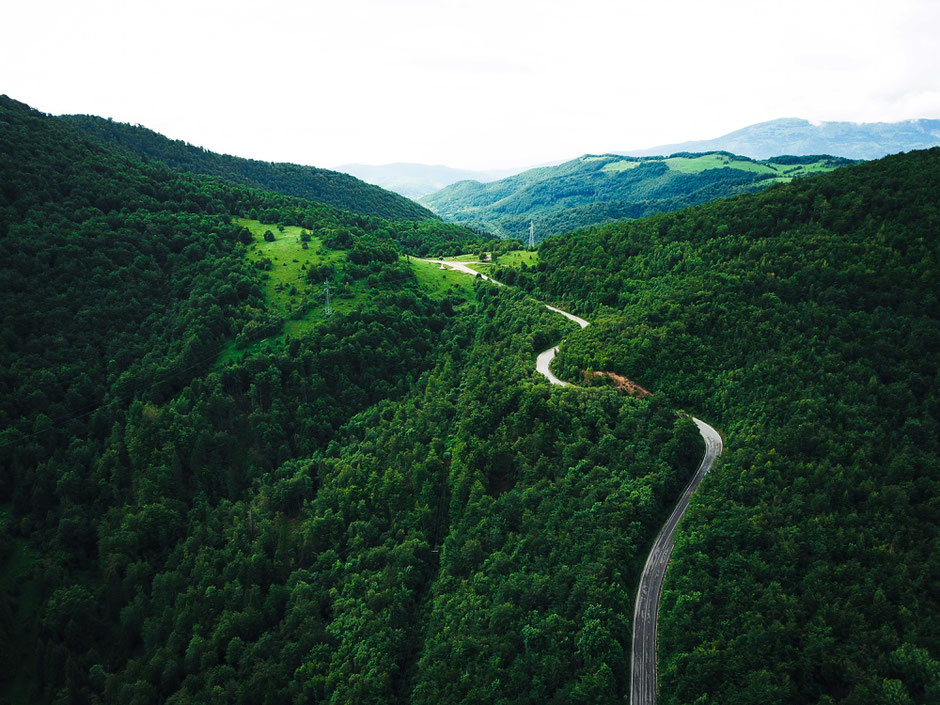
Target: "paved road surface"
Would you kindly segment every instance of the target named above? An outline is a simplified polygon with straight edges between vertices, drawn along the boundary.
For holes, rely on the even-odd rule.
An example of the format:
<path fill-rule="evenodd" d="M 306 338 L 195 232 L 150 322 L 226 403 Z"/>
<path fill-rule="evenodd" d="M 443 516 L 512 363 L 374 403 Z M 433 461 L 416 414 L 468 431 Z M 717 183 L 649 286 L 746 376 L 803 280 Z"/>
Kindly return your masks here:
<path fill-rule="evenodd" d="M 631 684 L 630 705 L 655 705 L 657 694 L 657 680 L 656 657 L 658 612 L 664 577 L 674 544 L 674 535 L 677 524 L 687 509 L 690 498 L 722 450 L 722 440 L 716 430 L 701 420 L 693 418 L 706 444 L 706 452 L 694 476 L 690 481 L 669 518 L 657 536 L 642 572 L 635 605 L 631 663 Z M 567 382 L 558 378 L 548 368 L 558 349 L 558 345 L 539 353 L 536 363 L 537 371 L 542 374 L 554 385 L 569 386 Z M 583 328 L 589 325 L 587 321 L 564 311 L 546 304 L 547 308 L 576 322 Z M 471 269 L 464 263 L 446 261 L 445 266 L 476 276 L 477 272 Z M 436 263 L 440 260 L 424 260 Z"/>
<path fill-rule="evenodd" d="M 673 547 L 676 526 L 688 507 L 690 498 L 722 450 L 722 439 L 715 429 L 697 418 L 693 418 L 706 444 L 706 452 L 696 472 L 683 493 L 669 518 L 657 536 L 643 570 L 641 577 L 635 605 L 631 662 L 631 705 L 655 705 L 657 694 L 657 680 L 656 657 L 658 612 L 664 578 Z M 570 386 L 566 381 L 558 379 L 548 368 L 558 349 L 556 346 L 539 353 L 536 364 L 537 371 L 547 377 L 552 384 Z M 589 322 L 554 307 L 546 307 L 577 322 L 583 329 Z"/>
<path fill-rule="evenodd" d="M 673 512 L 655 540 L 641 576 L 635 605 L 631 662 L 631 705 L 655 705 L 657 694 L 657 680 L 656 657 L 658 611 L 664 577 L 673 547 L 675 528 L 687 508 L 691 496 L 722 450 L 722 440 L 716 430 L 697 418 L 693 418 L 706 444 L 705 455 L 697 471 L 683 493 Z"/>
<path fill-rule="evenodd" d="M 470 268 L 468 264 L 483 264 L 478 261 L 463 262 L 416 258 L 422 261 L 446 266 L 452 270 L 460 271 L 475 277 L 479 276 L 484 280 L 490 281 L 495 284 L 501 286 L 505 285 L 488 276 Z"/>
<path fill-rule="evenodd" d="M 543 375 L 553 384 L 561 386 L 570 386 L 569 383 L 556 377 L 550 370 L 550 364 L 557 353 L 559 346 L 555 346 L 540 353 L 537 358 L 536 363 L 536 370 Z M 582 328 L 588 327 L 589 323 L 585 320 L 564 311 L 546 304 L 546 308 L 554 312 L 558 313 L 575 322 Z"/>

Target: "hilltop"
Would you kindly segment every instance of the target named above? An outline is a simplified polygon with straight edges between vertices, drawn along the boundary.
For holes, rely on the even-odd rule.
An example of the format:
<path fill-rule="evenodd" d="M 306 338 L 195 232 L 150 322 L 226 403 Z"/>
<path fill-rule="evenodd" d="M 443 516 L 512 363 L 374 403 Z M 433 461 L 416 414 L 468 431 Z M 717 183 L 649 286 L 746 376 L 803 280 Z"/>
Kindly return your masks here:
<path fill-rule="evenodd" d="M 261 161 L 215 153 L 181 140 L 173 140 L 142 126 L 122 123 L 90 115 L 70 115 L 59 118 L 103 141 L 144 158 L 158 160 L 183 171 L 213 176 L 232 182 L 279 192 L 286 195 L 320 202 L 352 212 L 394 220 L 412 220 L 437 219 L 434 214 L 409 199 L 343 173 L 309 166 Z"/>
<path fill-rule="evenodd" d="M 612 155 L 586 155 L 559 165 L 528 170 L 520 174 L 487 184 L 471 181 L 454 184 L 419 200 L 446 219 L 484 229 L 500 237 L 527 239 L 530 220 L 534 223 L 537 242 L 551 235 L 616 219 L 643 217 L 760 189 L 775 183 L 785 183 L 797 177 L 828 171 L 852 162 L 828 156 L 784 157 L 761 161 L 722 152 L 702 154 L 680 153 L 667 158 L 641 158 Z"/>

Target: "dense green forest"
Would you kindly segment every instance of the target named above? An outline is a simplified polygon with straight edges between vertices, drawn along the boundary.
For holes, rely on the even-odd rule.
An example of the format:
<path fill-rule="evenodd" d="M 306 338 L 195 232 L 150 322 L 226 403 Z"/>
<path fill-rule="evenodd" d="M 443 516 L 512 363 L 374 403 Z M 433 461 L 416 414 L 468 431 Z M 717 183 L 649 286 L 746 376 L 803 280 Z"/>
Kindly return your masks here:
<path fill-rule="evenodd" d="M 628 157 L 613 155 L 587 155 L 556 166 L 537 168 L 494 182 L 462 181 L 419 200 L 446 219 L 467 224 L 506 238 L 515 237 L 527 242 L 530 221 L 534 224 L 537 243 L 549 236 L 616 219 L 636 218 L 674 210 L 764 188 L 774 183 L 787 182 L 796 177 L 828 171 L 853 162 L 845 159 L 825 156 L 792 157 L 788 156 L 759 161 L 723 152 L 702 154 L 677 153 L 669 157 Z"/>
<path fill-rule="evenodd" d="M 534 372 L 534 354 L 574 327 L 519 291 L 477 283 L 470 292 L 439 286 L 400 256 L 403 252 L 446 254 L 482 246 L 467 229 L 438 222 L 385 221 L 140 160 L 5 97 L 0 102 L 0 234 L 6 253 L 0 271 L 3 338 L 0 384 L 0 697 L 11 702 L 92 703 L 476 701 L 495 697 L 504 702 L 619 701 L 627 689 L 631 594 L 645 550 L 702 450 L 695 428 L 662 397 L 641 402 L 612 390 L 553 390 Z M 305 243 L 327 262 L 306 270 L 314 280 L 368 282 L 355 302 L 296 337 L 263 338 L 283 326 L 282 292 L 271 276 L 275 247 L 306 257 Z M 243 352 L 221 361 L 234 340 Z"/>
<path fill-rule="evenodd" d="M 469 279 L 459 288 L 431 263 L 420 266 L 406 255 L 442 256 L 493 248 L 464 227 L 432 220 L 387 220 L 147 159 L 0 96 L 0 317 L 0 699 L 14 703 L 615 703 L 627 694 L 633 594 L 649 546 L 701 456 L 702 441 L 683 408 L 721 428 L 727 447 L 681 524 L 660 616 L 661 699 L 665 703 L 932 703 L 938 700 L 937 414 L 940 149 L 888 158 L 672 214 L 594 228 L 544 241 L 537 256 L 498 257 L 500 287 Z M 587 369 L 623 373 L 654 393 L 642 401 L 605 386 L 588 389 L 550 387 L 534 370 L 535 354 L 564 337 L 556 372 L 579 381 Z M 594 324 L 584 330 L 544 308 L 536 298 L 583 312 Z M 334 315 L 310 299 L 327 282 L 337 289 Z"/>
<path fill-rule="evenodd" d="M 143 126 L 131 125 L 94 116 L 70 115 L 59 118 L 103 141 L 126 150 L 139 157 L 158 160 L 183 171 L 212 176 L 253 187 L 273 190 L 286 195 L 318 201 L 351 212 L 394 220 L 424 220 L 438 218 L 433 213 L 410 199 L 339 172 L 307 166 L 260 161 L 215 153 L 179 140 L 172 140 Z"/>
<path fill-rule="evenodd" d="M 198 501 L 211 504 L 246 493 L 262 475 L 292 457 L 309 454 L 357 412 L 379 400 L 402 394 L 410 381 L 430 364 L 433 333 L 443 328 L 456 302 L 426 297 L 413 274 L 390 263 L 360 261 L 369 271 L 396 270 L 349 316 L 324 321 L 319 336 L 269 349 L 240 364 L 218 369 L 215 363 L 226 342 L 245 334 L 260 318 L 281 326 L 270 314 L 261 273 L 245 256 L 252 234 L 232 220 L 235 214 L 262 218 L 360 242 L 383 242 L 393 249 L 459 251 L 480 240 L 468 231 L 436 222 L 391 222 L 176 171 L 158 162 L 145 163 L 113 150 L 64 123 L 4 97 L 0 99 L 0 232 L 5 252 L 0 272 L 3 346 L 0 350 L 0 500 L 3 504 L 0 627 L 4 682 L 18 676 L 19 698 L 60 699 L 74 700 L 75 680 L 88 684 L 88 656 L 105 664 L 124 647 L 113 639 L 122 597 L 108 605 L 104 596 L 124 566 L 108 567 L 104 544 L 122 524 L 130 522 L 135 566 L 148 571 L 140 556 L 164 556 L 184 514 Z"/>
<path fill-rule="evenodd" d="M 934 703 L 940 701 L 940 622 L 937 609 L 940 562 L 938 532 L 940 323 L 938 319 L 940 210 L 940 148 L 851 167 L 756 194 L 631 223 L 604 226 L 542 243 L 538 265 L 516 279 L 543 298 L 571 303 L 595 324 L 568 337 L 555 362 L 558 373 L 575 379 L 583 368 L 614 370 L 676 400 L 724 431 L 726 448 L 719 469 L 707 476 L 681 525 L 665 588 L 660 627 L 660 696 L 663 703 L 853 703 Z"/>

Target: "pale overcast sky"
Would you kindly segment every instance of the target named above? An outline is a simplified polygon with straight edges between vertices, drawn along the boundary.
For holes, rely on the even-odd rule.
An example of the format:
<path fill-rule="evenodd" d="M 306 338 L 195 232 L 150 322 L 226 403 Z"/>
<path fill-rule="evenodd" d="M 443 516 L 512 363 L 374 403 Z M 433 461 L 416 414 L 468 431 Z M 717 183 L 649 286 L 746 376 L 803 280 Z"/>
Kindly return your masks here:
<path fill-rule="evenodd" d="M 840 0 L 735 1 L 482 0 L 184 1 L 30 1 L 5 3 L 1 10 L 0 91 L 47 113 L 88 113 L 139 124 L 213 150 L 255 158 L 327 166 L 350 162 L 413 161 L 471 168 L 524 166 L 594 152 L 614 151 L 717 136 L 752 123 L 780 117 L 802 117 L 813 120 L 891 121 L 940 115 L 940 2 Z"/>

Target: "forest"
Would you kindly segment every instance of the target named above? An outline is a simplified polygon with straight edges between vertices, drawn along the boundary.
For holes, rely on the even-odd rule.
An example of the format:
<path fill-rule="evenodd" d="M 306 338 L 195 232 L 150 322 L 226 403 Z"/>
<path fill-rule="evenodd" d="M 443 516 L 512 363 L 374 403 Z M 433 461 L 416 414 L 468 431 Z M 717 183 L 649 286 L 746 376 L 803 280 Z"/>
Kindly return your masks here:
<path fill-rule="evenodd" d="M 726 449 L 718 470 L 706 477 L 684 520 L 666 580 L 660 627 L 660 690 L 663 703 L 931 703 L 940 699 L 936 597 L 940 570 L 937 523 L 940 323 L 937 319 L 940 149 L 934 148 L 851 167 L 756 194 L 635 222 L 605 226 L 546 241 L 539 249 L 539 265 L 521 275 L 517 282 L 545 299 L 569 302 L 595 324 L 568 337 L 556 360 L 557 372 L 573 379 L 585 368 L 616 371 L 659 393 L 664 392 L 723 431 Z"/>
<path fill-rule="evenodd" d="M 628 692 L 634 591 L 649 547 L 703 453 L 692 412 L 722 430 L 726 449 L 680 526 L 660 613 L 660 684 L 663 703 L 932 703 L 938 700 L 937 414 L 940 148 L 887 158 L 673 213 L 555 236 L 521 258 L 460 225 L 392 212 L 390 217 L 298 196 L 147 155 L 0 96 L 0 316 L 0 700 L 13 703 L 499 703 L 621 703 Z M 453 289 L 436 269 L 418 270 L 409 257 L 497 251 L 503 288 L 477 280 Z M 585 389 L 551 387 L 535 372 L 535 355 L 563 338 L 555 373 L 579 383 L 594 369 L 625 375 L 653 393 L 642 400 L 605 385 Z M 293 304 L 274 268 L 356 290 L 331 316 Z M 544 308 L 545 301 L 591 319 L 586 330 Z"/>
<path fill-rule="evenodd" d="M 336 171 L 285 163 L 266 162 L 215 153 L 179 140 L 172 140 L 143 126 L 126 124 L 90 115 L 71 115 L 60 118 L 107 144 L 117 147 L 139 157 L 158 161 L 183 171 L 212 176 L 256 188 L 272 190 L 289 196 L 308 199 L 356 213 L 393 220 L 418 220 L 437 219 L 435 215 L 412 200 Z"/>

